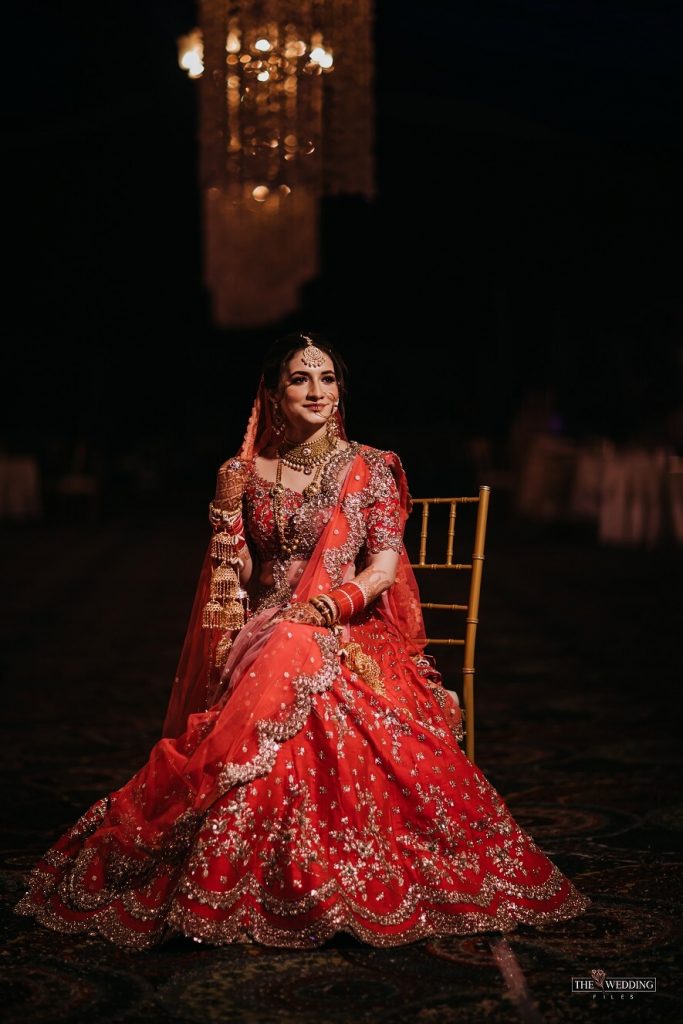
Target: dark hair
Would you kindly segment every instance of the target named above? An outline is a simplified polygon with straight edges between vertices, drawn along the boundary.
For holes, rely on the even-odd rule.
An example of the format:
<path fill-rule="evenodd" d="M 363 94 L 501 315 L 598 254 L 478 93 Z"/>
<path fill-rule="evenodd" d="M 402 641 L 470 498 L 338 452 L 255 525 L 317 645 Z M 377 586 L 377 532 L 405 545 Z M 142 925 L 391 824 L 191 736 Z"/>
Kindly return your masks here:
<path fill-rule="evenodd" d="M 316 346 L 328 355 L 332 360 L 337 380 L 339 392 L 339 412 L 344 420 L 344 402 L 346 395 L 346 380 L 348 373 L 344 360 L 334 347 L 319 331 L 295 331 L 282 336 L 275 341 L 265 355 L 262 367 L 265 387 L 275 392 L 279 386 L 280 378 L 288 362 L 297 352 L 306 347 L 306 338 L 310 338 Z"/>

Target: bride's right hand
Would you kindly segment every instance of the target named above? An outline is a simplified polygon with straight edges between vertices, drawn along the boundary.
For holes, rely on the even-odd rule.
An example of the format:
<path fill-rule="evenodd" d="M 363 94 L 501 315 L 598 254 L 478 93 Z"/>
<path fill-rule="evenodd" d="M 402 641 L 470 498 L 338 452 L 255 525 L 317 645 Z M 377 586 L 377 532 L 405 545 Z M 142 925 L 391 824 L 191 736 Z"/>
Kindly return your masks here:
<path fill-rule="evenodd" d="M 218 470 L 214 503 L 215 507 L 228 511 L 235 511 L 241 504 L 247 472 L 245 464 L 239 459 L 231 459 L 222 464 Z"/>
<path fill-rule="evenodd" d="M 326 625 L 324 619 L 320 612 L 309 601 L 295 603 L 289 606 L 285 606 L 282 610 L 274 615 L 271 621 L 273 622 L 289 621 L 320 626 Z"/>

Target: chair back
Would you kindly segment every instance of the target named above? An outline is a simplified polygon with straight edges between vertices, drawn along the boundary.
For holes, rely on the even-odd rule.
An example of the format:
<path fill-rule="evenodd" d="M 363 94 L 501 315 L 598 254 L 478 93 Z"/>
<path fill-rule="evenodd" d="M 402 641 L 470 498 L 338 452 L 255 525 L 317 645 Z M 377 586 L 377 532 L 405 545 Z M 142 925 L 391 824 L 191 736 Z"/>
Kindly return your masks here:
<path fill-rule="evenodd" d="M 463 649 L 462 665 L 463 723 L 465 751 L 469 760 L 474 763 L 475 726 L 474 711 L 474 689 L 475 655 L 487 521 L 491 487 L 480 484 L 478 496 L 456 497 L 413 498 L 414 506 L 422 505 L 418 560 L 411 562 L 412 567 L 420 572 L 449 573 L 470 573 L 467 602 L 463 603 L 421 601 L 422 609 L 451 613 L 448 636 L 428 636 L 426 645 L 457 646 Z M 471 563 L 454 561 L 458 510 L 461 505 L 476 505 L 476 515 Z M 429 513 L 440 506 L 448 506 L 448 516 L 445 540 L 445 556 L 442 561 L 429 561 L 429 529 L 435 520 Z M 463 636 L 458 634 L 452 613 L 465 613 Z M 455 588 L 452 577 L 447 588 L 451 594 Z M 423 596 L 422 576 L 418 575 L 421 596 Z"/>

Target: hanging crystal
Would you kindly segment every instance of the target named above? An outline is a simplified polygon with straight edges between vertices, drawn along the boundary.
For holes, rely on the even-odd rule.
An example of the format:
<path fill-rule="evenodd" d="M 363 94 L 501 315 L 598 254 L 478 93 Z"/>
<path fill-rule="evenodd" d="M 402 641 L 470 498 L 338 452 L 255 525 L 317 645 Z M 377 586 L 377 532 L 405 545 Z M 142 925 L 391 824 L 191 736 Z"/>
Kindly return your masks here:
<path fill-rule="evenodd" d="M 318 203 L 321 196 L 352 192 L 374 199 L 372 0 L 265 0 L 238 4 L 215 0 L 200 0 L 201 50 L 194 32 L 185 37 L 181 62 L 195 78 L 200 66 L 200 176 L 204 230 L 204 282 L 212 293 L 214 322 L 222 326 L 268 324 L 297 309 L 299 288 L 318 273 Z"/>

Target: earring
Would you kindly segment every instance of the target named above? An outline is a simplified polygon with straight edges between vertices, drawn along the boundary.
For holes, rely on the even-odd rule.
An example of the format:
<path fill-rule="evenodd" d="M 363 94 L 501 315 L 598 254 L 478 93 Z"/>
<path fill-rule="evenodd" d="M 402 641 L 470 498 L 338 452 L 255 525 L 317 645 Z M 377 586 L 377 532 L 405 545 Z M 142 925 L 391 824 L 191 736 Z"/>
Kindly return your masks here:
<path fill-rule="evenodd" d="M 335 404 L 332 415 L 328 418 L 327 425 L 327 435 L 331 442 L 336 442 L 340 435 L 337 419 L 337 414 L 338 404 Z"/>
<path fill-rule="evenodd" d="M 273 432 L 278 440 L 282 437 L 285 428 L 285 424 L 278 404 L 276 400 L 273 400 Z"/>

